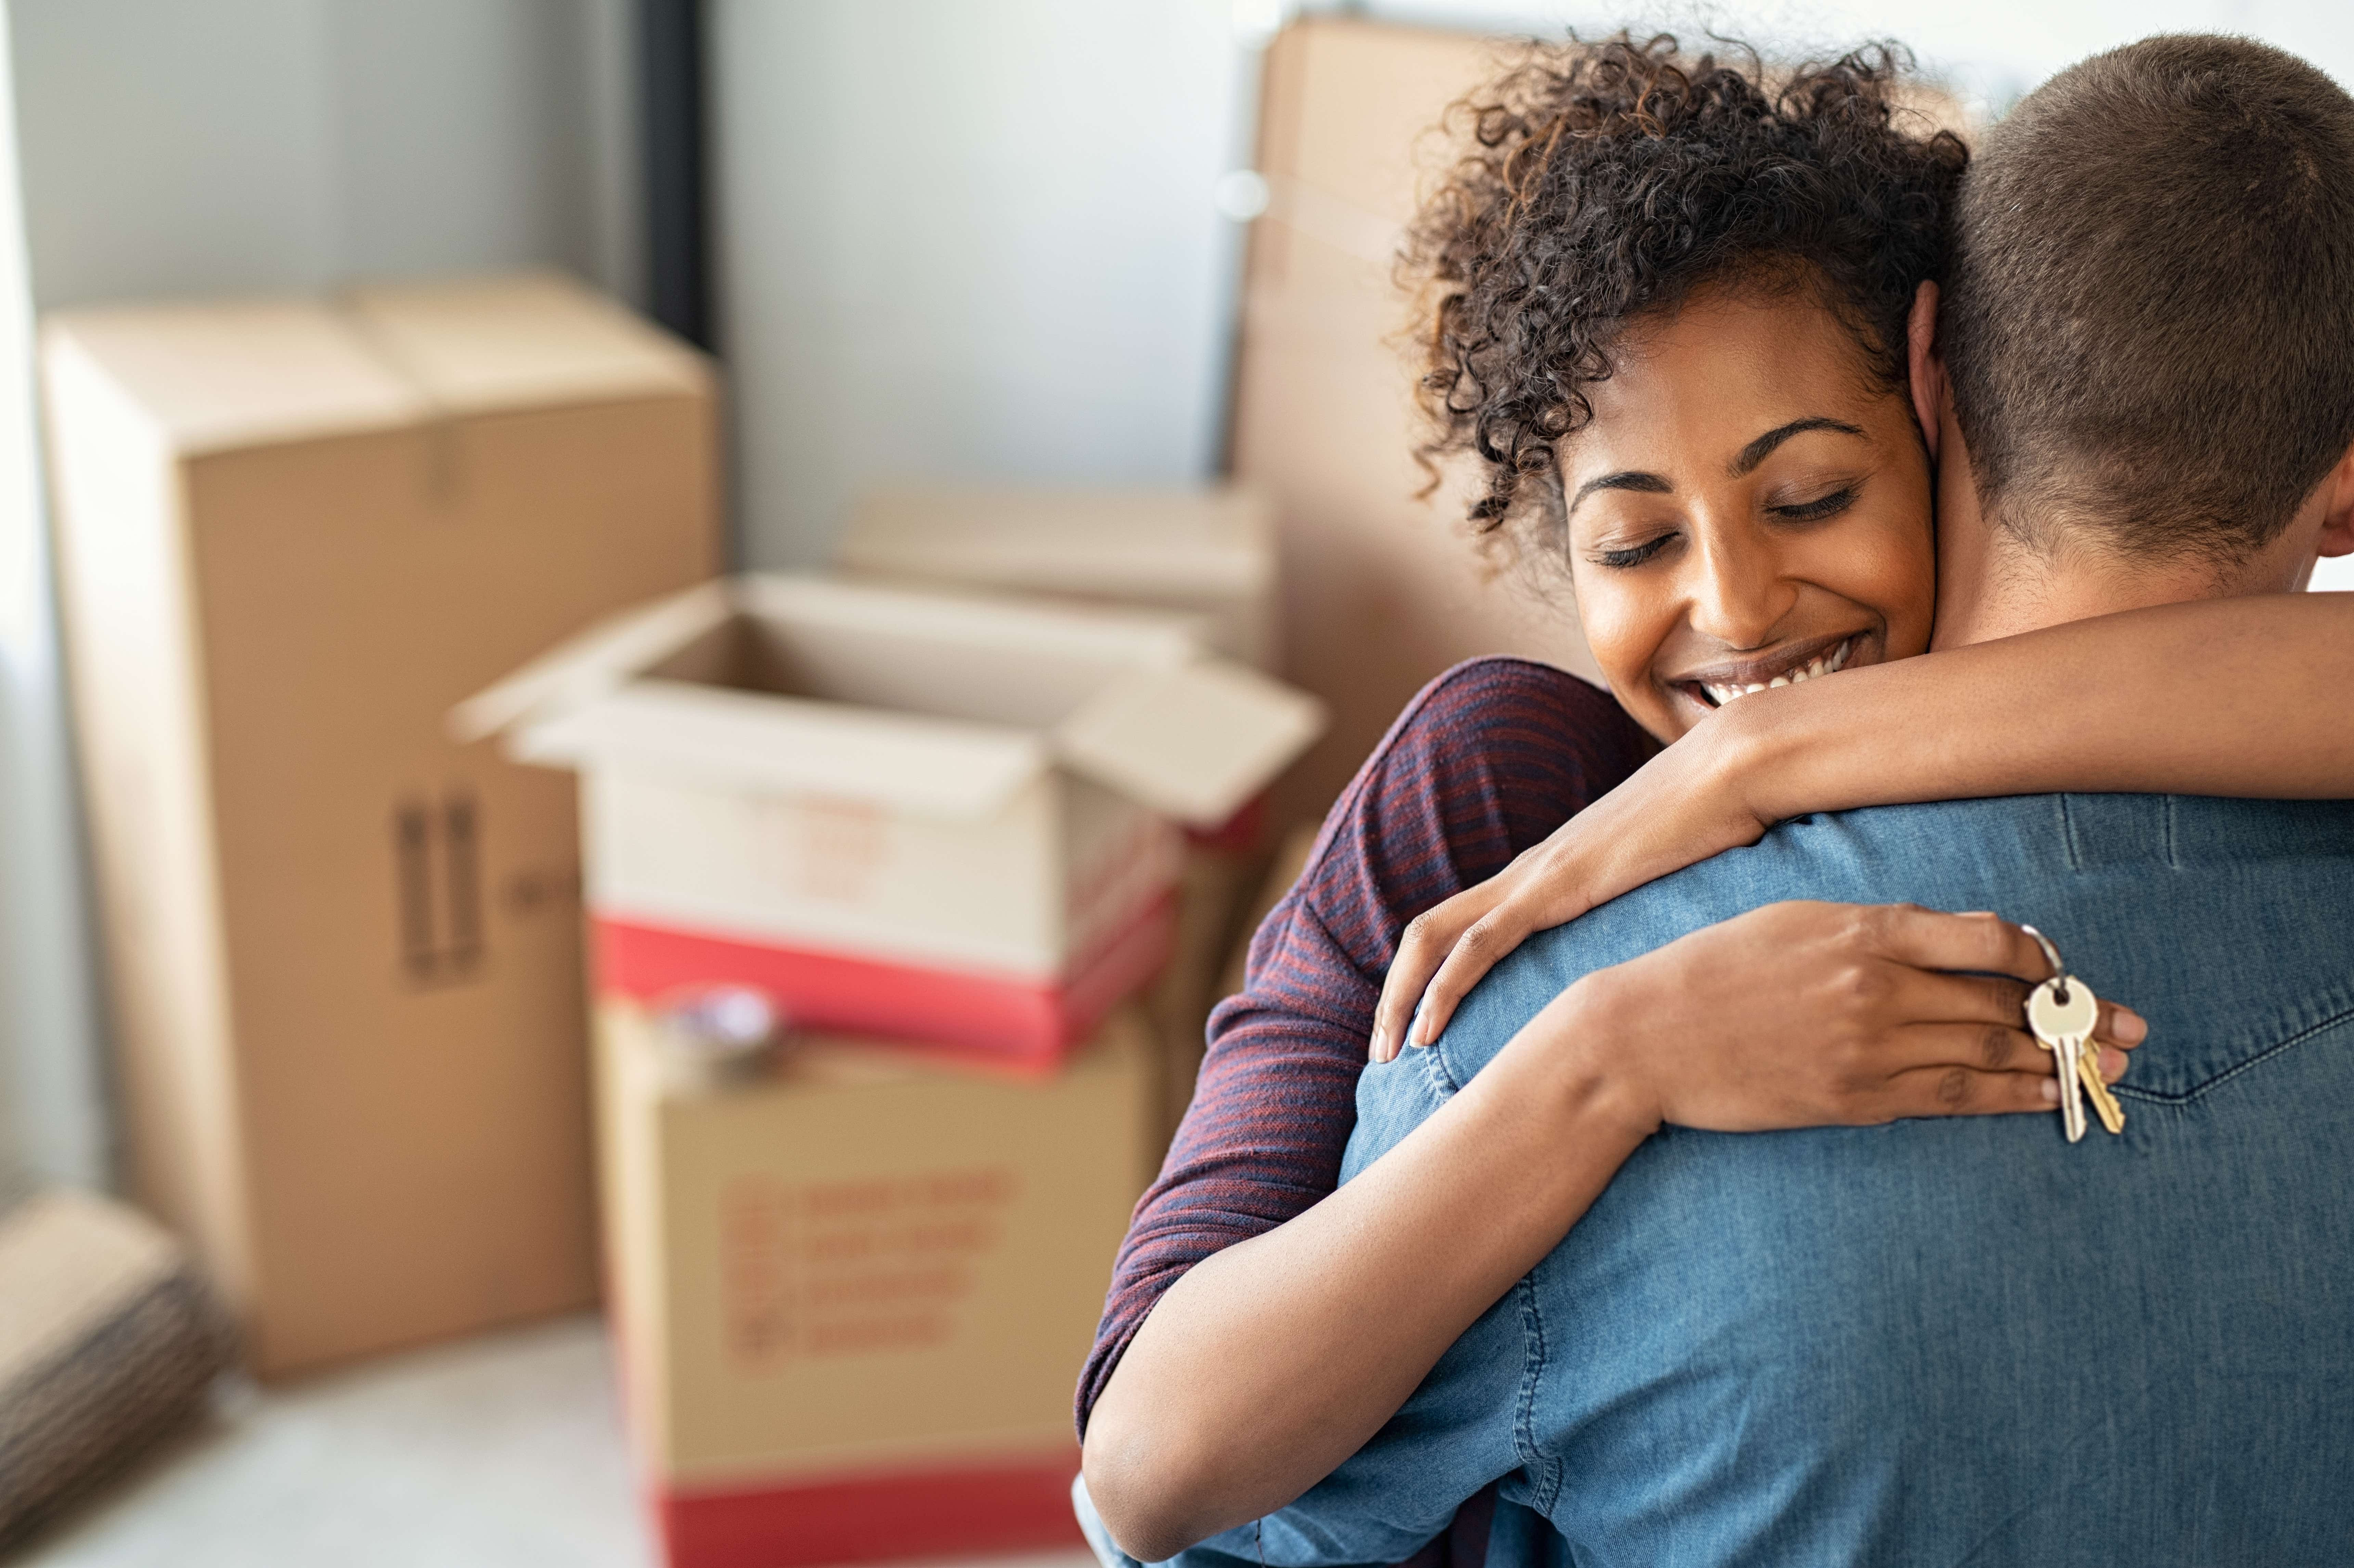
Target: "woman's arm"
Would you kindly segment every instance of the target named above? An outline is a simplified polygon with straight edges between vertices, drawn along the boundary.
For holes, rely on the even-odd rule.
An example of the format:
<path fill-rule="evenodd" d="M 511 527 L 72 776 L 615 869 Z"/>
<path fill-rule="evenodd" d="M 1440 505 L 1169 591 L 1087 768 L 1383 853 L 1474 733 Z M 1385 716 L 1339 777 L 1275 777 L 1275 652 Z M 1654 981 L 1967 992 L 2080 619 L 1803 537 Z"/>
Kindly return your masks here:
<path fill-rule="evenodd" d="M 1519 660 L 1489 659 L 1457 666 L 1418 694 L 1335 804 L 1303 874 L 1255 934 L 1244 991 L 1216 1008 L 1194 1091 L 1159 1176 L 1139 1203 L 1117 1257 L 1103 1317 L 1076 1393 L 1078 1425 L 1085 1433 L 1096 1398 L 1161 1295 L 1204 1259 L 1284 1224 L 1333 1192 L 1355 1117 L 1355 1091 L 1376 1001 L 1400 930 L 1412 915 L 1492 875 L 1635 769 L 1649 741 L 1604 693 L 1560 671 Z"/>
<path fill-rule="evenodd" d="M 1412 1020 L 1416 1044 L 1436 1038 L 1478 979 L 1532 932 L 1558 925 L 1643 883 L 1757 838 L 1775 822 L 1805 813 L 1893 803 L 2060 791 L 2138 791 L 2303 799 L 2354 798 L 2354 594 L 2302 594 L 2197 601 L 2099 617 L 1753 694 L 1715 714 L 1498 877 L 1434 907 L 1409 927 L 1386 979 L 1372 1042 L 1374 1061 L 1394 1056 Z"/>
<path fill-rule="evenodd" d="M 1664 1121 L 1730 1131 L 2049 1108 L 2050 1059 L 2020 1029 L 2023 985 L 1942 970 L 2042 977 L 2046 968 L 2032 941 L 2007 921 L 1906 908 L 1786 903 L 1757 910 L 1578 981 L 1550 1004 L 1470 1084 L 1358 1177 L 1285 1225 L 1204 1259 L 1165 1293 L 1136 1334 L 1096 1403 L 1085 1442 L 1086 1483 L 1097 1510 L 1129 1553 L 1150 1563 L 1291 1501 L 1362 1446 L 1403 1404 L 1447 1346 L 1567 1232 L 1637 1147 Z M 2120 1010 L 2105 1017 L 2100 1033 L 2111 1044 L 2141 1038 L 2140 1022 Z M 2114 1079 L 2126 1059 L 2111 1048 L 2102 1065 Z"/>

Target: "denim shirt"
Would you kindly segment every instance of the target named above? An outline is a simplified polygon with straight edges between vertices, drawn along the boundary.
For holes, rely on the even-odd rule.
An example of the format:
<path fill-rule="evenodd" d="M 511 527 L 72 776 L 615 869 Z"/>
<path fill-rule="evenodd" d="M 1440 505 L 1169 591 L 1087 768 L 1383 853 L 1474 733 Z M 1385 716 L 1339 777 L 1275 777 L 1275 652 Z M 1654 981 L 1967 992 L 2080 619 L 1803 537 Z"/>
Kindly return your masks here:
<path fill-rule="evenodd" d="M 1438 1045 L 1365 1072 L 1343 1180 L 1366 1167 L 1465 1085 L 1543 1004 L 1578 977 L 1766 902 L 1798 897 L 1991 910 L 2040 927 L 2094 990 L 2139 1010 L 2152 1031 L 2118 1092 L 2128 1125 L 2067 1145 L 2053 1115 L 1910 1120 L 1879 1128 L 1724 1136 L 1670 1128 L 1645 1143 L 1564 1243 L 1469 1329 L 1368 1446 L 1287 1510 L 1204 1543 L 1182 1561 L 1307 1568 L 1399 1562 L 1445 1527 L 1459 1501 L 1500 1479 L 1496 1564 L 1953 1564 L 2354 1563 L 2354 805 L 2070 794 L 1881 809 L 1801 820 L 1530 940 L 1469 998 Z"/>

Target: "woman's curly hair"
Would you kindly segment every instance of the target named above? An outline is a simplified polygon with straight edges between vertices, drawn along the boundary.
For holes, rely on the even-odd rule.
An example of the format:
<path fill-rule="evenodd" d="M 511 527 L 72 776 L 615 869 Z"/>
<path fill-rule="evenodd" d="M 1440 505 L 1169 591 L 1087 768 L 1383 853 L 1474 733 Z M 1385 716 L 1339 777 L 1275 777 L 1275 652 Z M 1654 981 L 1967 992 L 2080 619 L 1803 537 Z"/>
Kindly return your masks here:
<path fill-rule="evenodd" d="M 1487 480 L 1469 518 L 1483 537 L 1532 513 L 1548 541 L 1559 525 L 1555 444 L 1592 418 L 1586 389 L 1611 374 L 1613 344 L 1630 325 L 1675 308 L 1704 283 L 1775 288 L 1811 285 L 1849 326 L 1874 373 L 1901 387 L 1904 376 L 1906 318 L 1917 284 L 1945 273 L 1948 210 L 1969 154 L 1962 141 L 1902 109 L 1895 96 L 1911 61 L 1895 45 L 1878 45 L 1782 75 L 1737 45 L 1738 59 L 1683 56 L 1671 35 L 1639 40 L 1624 33 L 1600 44 L 1531 45 L 1499 79 L 1452 106 L 1442 126 L 1467 145 L 1410 227 L 1403 264 L 1428 300 L 1420 399 L 1432 427 L 1416 454 L 1436 485 L 1440 460 L 1463 450 L 1478 453 Z"/>

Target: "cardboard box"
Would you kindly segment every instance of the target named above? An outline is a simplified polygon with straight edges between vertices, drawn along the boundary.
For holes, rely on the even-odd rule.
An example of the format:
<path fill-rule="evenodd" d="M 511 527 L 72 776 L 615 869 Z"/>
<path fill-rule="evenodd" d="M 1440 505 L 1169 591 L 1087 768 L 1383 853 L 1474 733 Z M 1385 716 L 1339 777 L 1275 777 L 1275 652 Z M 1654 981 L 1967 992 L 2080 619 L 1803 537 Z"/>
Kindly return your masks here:
<path fill-rule="evenodd" d="M 790 1040 L 770 1076 L 725 1089 L 682 1088 L 662 1067 L 657 1018 L 627 1000 L 607 998 L 598 1007 L 608 1248 L 631 1438 L 673 1568 L 766 1568 L 1079 1543 L 1068 1494 L 1078 1462 L 1069 1403 L 1131 1206 L 1149 1177 L 1158 1065 L 1150 1031 L 1134 1010 L 1122 1010 L 1065 1072 L 1041 1082 L 823 1039 Z"/>
<path fill-rule="evenodd" d="M 1270 207 L 1253 225 L 1246 270 L 1231 450 L 1233 474 L 1272 498 L 1280 523 L 1282 673 L 1331 705 L 1332 727 L 1278 789 L 1277 825 L 1318 819 L 1416 689 L 1454 662 L 1477 655 L 1513 652 L 1595 677 L 1565 585 L 1496 572 L 1466 534 L 1464 474 L 1432 499 L 1418 498 L 1426 479 L 1412 457 L 1422 429 L 1413 402 L 1419 335 L 1393 270 L 1419 189 L 1448 156 L 1445 143 L 1427 135 L 1450 102 L 1494 76 L 1500 55 L 1490 42 L 1465 34 L 1319 15 L 1285 28 L 1265 55 L 1257 166 L 1270 185 Z"/>
<path fill-rule="evenodd" d="M 1201 615 L 1213 650 L 1261 668 L 1272 668 L 1277 652 L 1275 531 L 1272 507 L 1264 494 L 1243 485 L 1193 490 L 1068 490 L 967 485 L 885 488 L 870 493 L 856 506 L 837 547 L 835 565 L 846 573 L 898 581 L 998 589 L 1087 601 L 1158 606 Z"/>
<path fill-rule="evenodd" d="M 43 350 L 63 616 L 100 901 L 129 1172 L 137 1199 L 189 1238 L 243 1319 L 255 1367 L 268 1375 L 587 1303 L 596 1290 L 577 846 L 572 781 L 448 738 L 447 709 L 534 652 L 624 606 L 709 577 L 717 554 L 714 404 L 702 357 L 565 281 L 530 278 L 363 291 L 334 305 L 298 301 L 69 311 L 48 319 Z"/>
<path fill-rule="evenodd" d="M 1316 702 L 1204 650 L 1188 619 L 780 575 L 709 584 L 599 627 L 468 704 L 452 718 L 462 736 L 507 731 L 516 758 L 580 768 L 599 987 L 650 1000 L 678 985 L 730 980 L 768 991 L 797 1024 L 960 1047 L 1048 1067 L 1156 971 L 1167 954 L 1181 823 L 1221 823 L 1306 747 L 1322 720 Z"/>

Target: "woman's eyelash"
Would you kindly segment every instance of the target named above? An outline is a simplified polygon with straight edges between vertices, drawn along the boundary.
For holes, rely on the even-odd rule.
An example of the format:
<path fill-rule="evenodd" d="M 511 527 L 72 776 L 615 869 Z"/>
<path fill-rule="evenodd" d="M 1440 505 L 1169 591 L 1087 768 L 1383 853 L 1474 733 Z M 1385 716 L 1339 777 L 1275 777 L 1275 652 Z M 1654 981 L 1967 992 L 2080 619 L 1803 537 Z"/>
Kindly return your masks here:
<path fill-rule="evenodd" d="M 1767 508 L 1774 515 L 1790 521 L 1806 522 L 1824 519 L 1846 509 L 1856 498 L 1857 487 L 1851 483 L 1811 502 Z"/>
<path fill-rule="evenodd" d="M 1596 551 L 1590 558 L 1598 566 L 1614 568 L 1632 567 L 1642 564 L 1656 556 L 1676 535 L 1669 534 L 1660 535 L 1641 545 L 1617 549 Z"/>

